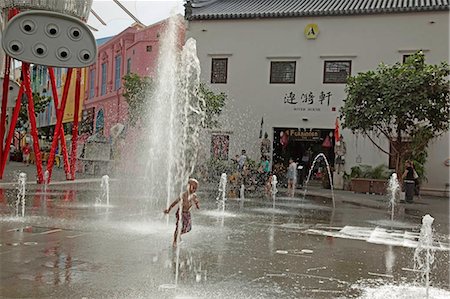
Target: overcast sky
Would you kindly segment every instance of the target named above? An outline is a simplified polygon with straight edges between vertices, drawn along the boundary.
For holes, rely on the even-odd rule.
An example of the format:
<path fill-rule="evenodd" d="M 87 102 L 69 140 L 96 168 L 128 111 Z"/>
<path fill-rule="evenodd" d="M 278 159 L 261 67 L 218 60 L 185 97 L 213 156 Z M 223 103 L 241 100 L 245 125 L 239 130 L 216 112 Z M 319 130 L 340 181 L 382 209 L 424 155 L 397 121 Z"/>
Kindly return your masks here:
<path fill-rule="evenodd" d="M 116 35 L 135 22 L 132 18 L 127 15 L 116 3 L 111 0 L 94 0 L 93 3 L 92 8 L 107 24 L 107 26 L 102 25 L 91 13 L 87 23 L 99 31 L 93 31 L 95 37 L 99 38 Z M 136 0 L 128 1 L 120 1 L 129 11 L 143 23 L 146 25 L 150 25 L 169 17 L 172 11 L 184 15 L 184 8 L 183 6 L 184 0 Z"/>

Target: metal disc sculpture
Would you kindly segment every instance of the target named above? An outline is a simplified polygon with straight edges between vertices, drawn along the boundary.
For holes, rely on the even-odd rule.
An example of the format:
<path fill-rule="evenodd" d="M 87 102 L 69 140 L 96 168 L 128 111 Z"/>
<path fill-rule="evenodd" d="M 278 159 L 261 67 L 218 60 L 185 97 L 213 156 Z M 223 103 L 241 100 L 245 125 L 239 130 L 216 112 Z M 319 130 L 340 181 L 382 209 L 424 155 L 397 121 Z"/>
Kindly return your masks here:
<path fill-rule="evenodd" d="M 19 114 L 22 98 L 27 99 L 28 103 L 28 113 L 36 161 L 38 183 L 44 183 L 43 168 L 39 144 L 30 77 L 30 64 L 47 66 L 57 118 L 49 157 L 47 163 L 48 178 L 47 183 L 51 180 L 52 170 L 55 158 L 56 149 L 60 139 L 66 179 L 71 180 L 75 179 L 76 159 L 81 88 L 81 69 L 94 63 L 97 57 L 97 49 L 94 36 L 86 24 L 92 4 L 92 0 L 0 0 L 0 7 L 5 25 L 2 34 L 2 46 L 5 52 L 5 57 L 0 120 L 0 138 L 3 142 L 0 147 L 0 180 L 3 176 L 10 146 Z M 72 144 L 70 156 L 70 164 L 62 123 L 72 75 L 74 68 L 76 73 L 74 113 L 72 135 Z M 10 82 L 11 58 L 22 61 L 21 80 L 11 119 L 9 123 L 9 131 L 5 140 L 7 107 Z M 68 68 L 61 100 L 58 99 L 56 80 L 53 67 Z"/>

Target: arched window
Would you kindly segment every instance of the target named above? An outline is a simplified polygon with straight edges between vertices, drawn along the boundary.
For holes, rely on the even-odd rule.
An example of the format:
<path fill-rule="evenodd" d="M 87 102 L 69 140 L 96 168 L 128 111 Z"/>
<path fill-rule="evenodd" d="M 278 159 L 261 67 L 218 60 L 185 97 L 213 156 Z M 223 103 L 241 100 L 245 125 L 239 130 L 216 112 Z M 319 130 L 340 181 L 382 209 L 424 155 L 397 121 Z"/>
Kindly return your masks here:
<path fill-rule="evenodd" d="M 102 129 L 103 131 L 104 125 L 104 114 L 103 109 L 100 109 L 97 114 L 96 119 L 96 124 L 95 129 L 96 127 L 96 133 L 99 133 Z"/>

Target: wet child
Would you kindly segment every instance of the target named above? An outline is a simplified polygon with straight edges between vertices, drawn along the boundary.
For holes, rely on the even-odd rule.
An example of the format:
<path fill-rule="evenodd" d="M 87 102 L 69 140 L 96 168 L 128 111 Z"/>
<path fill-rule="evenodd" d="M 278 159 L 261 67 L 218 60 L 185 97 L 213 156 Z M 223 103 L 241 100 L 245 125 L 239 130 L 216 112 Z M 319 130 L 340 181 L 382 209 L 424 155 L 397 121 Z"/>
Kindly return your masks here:
<path fill-rule="evenodd" d="M 293 197 L 294 197 L 297 179 L 297 165 L 292 158 L 290 158 L 287 172 L 288 184 L 288 196 Z"/>
<path fill-rule="evenodd" d="M 193 204 L 195 204 L 196 208 L 199 209 L 199 203 L 197 195 L 195 193 L 198 187 L 198 181 L 192 178 L 188 180 L 188 190 L 182 193 L 181 197 L 179 197 L 173 201 L 171 205 L 166 209 L 164 211 L 165 214 L 168 214 L 172 208 L 176 205 L 182 200 L 182 222 L 181 235 L 190 231 L 192 227 L 191 220 L 191 215 L 190 210 Z M 178 229 L 180 212 L 179 214 L 179 207 L 176 212 L 176 224 L 173 241 L 173 247 L 177 246 Z"/>

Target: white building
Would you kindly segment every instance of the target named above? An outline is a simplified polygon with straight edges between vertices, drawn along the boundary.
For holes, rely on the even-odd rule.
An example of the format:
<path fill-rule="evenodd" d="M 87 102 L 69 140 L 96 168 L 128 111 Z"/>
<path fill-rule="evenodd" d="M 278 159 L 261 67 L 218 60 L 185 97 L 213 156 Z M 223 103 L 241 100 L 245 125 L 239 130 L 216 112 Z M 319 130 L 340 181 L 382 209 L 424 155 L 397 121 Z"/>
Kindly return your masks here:
<path fill-rule="evenodd" d="M 392 64 L 403 60 L 405 56 L 420 50 L 424 51 L 427 63 L 434 64 L 449 60 L 449 0 L 410 1 L 406 0 L 289 0 L 279 1 L 257 0 L 199 0 L 187 2 L 185 15 L 188 20 L 187 37 L 196 38 L 203 79 L 213 90 L 226 92 L 230 99 L 223 114 L 221 132 L 212 132 L 212 139 L 229 140 L 229 146 L 225 145 L 224 155 L 231 159 L 243 149 L 255 160 L 259 160 L 260 131 L 267 132 L 272 143 L 272 158 L 274 163 L 280 160 L 280 156 L 291 156 L 301 159 L 309 147 L 315 153 L 326 151 L 334 159 L 333 150 L 327 147 L 326 137 L 334 132 L 336 118 L 346 96 L 344 89 L 346 75 L 376 69 L 380 62 Z M 441 192 L 449 189 L 449 133 L 430 144 L 426 172 L 428 180 L 423 187 Z M 345 170 L 349 172 L 354 165 L 366 164 L 375 166 L 389 163 L 389 156 L 373 146 L 370 140 L 341 129 L 347 149 Z M 288 147 L 281 145 L 280 133 L 287 130 L 291 136 Z M 384 148 L 389 151 L 389 145 L 385 140 Z"/>

